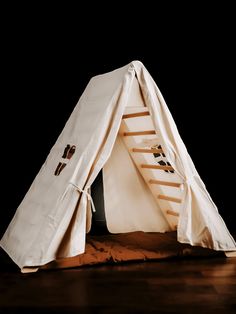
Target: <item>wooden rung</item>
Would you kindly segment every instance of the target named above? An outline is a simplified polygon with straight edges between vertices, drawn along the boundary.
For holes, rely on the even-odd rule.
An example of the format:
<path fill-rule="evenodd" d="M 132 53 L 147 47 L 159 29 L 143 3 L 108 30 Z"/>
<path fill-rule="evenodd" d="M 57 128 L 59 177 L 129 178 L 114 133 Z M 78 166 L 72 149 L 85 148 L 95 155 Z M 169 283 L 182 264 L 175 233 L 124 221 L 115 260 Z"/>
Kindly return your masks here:
<path fill-rule="evenodd" d="M 136 117 L 147 116 L 151 114 L 147 111 L 143 111 L 145 112 L 139 112 L 135 113 L 125 114 L 122 116 L 122 119 L 134 118 Z"/>
<path fill-rule="evenodd" d="M 163 150 L 161 149 L 146 149 L 138 148 L 134 148 L 133 147 L 132 152 L 145 153 L 153 153 L 151 154 L 158 153 L 163 153 Z"/>
<path fill-rule="evenodd" d="M 174 216 L 179 217 L 179 213 L 176 212 L 171 210 L 167 210 L 166 212 L 169 216 L 170 215 Z"/>
<path fill-rule="evenodd" d="M 175 187 L 179 188 L 181 185 L 181 183 L 173 182 L 164 181 L 151 179 L 149 181 L 150 184 L 155 184 L 167 186 Z"/>
<path fill-rule="evenodd" d="M 182 200 L 178 198 L 172 197 L 165 195 L 159 194 L 158 197 L 158 199 L 160 199 L 174 202 L 179 203 L 183 202 L 182 201 Z"/>
<path fill-rule="evenodd" d="M 149 135 L 156 134 L 155 130 L 146 130 L 148 131 L 144 131 L 128 132 L 124 132 L 123 135 L 126 136 L 134 136 L 145 135 Z"/>
<path fill-rule="evenodd" d="M 174 169 L 170 166 L 155 165 L 147 164 L 141 164 L 141 168 L 154 169 L 163 170 L 167 170 L 174 171 Z"/>

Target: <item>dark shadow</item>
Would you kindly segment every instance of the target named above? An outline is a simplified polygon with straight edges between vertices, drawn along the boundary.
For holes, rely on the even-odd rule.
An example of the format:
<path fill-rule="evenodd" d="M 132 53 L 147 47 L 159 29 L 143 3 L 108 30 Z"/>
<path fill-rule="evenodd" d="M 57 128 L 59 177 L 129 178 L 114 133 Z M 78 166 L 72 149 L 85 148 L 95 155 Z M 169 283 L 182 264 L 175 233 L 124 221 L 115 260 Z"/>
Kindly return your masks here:
<path fill-rule="evenodd" d="M 90 232 L 91 235 L 101 235 L 108 234 L 109 232 L 107 228 L 105 213 L 104 200 L 103 178 L 103 174 L 102 170 L 101 170 L 93 183 L 91 187 L 91 194 L 96 210 L 97 211 L 93 213 L 92 218 L 92 224 Z"/>

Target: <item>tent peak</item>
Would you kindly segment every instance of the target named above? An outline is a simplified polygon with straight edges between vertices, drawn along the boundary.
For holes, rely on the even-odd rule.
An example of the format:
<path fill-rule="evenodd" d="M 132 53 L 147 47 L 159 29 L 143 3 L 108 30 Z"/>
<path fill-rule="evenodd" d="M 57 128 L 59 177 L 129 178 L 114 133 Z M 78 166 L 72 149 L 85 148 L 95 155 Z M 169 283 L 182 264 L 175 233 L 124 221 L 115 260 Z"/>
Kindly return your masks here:
<path fill-rule="evenodd" d="M 137 60 L 134 60 L 130 63 L 134 65 L 138 64 L 142 66 L 143 66 L 143 63 L 141 61 Z"/>

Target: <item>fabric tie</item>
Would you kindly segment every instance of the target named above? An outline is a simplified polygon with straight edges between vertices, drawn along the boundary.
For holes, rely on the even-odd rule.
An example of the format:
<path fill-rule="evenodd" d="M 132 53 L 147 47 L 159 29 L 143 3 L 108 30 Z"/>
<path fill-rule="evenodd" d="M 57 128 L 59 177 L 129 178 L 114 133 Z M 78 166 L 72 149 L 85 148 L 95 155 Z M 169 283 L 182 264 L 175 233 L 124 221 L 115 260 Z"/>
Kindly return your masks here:
<path fill-rule="evenodd" d="M 81 193 L 82 193 L 86 194 L 88 201 L 90 201 L 93 213 L 94 212 L 96 212 L 95 206 L 93 201 L 92 197 L 88 192 L 89 187 L 87 187 L 87 190 L 82 190 L 84 189 L 82 189 L 78 186 L 72 182 L 70 182 L 68 183 L 72 185 Z"/>
<path fill-rule="evenodd" d="M 196 182 L 196 176 L 194 175 L 188 175 L 190 176 L 186 177 L 185 182 L 185 184 L 190 185 L 191 185 Z"/>

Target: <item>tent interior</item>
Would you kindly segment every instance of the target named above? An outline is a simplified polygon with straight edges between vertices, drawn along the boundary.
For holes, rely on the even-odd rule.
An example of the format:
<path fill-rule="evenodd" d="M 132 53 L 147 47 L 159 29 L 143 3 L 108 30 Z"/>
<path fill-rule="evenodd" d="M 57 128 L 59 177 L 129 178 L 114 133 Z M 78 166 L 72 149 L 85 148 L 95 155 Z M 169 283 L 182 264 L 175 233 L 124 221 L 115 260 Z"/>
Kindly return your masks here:
<path fill-rule="evenodd" d="M 171 166 L 163 152 L 152 122 L 151 117 L 145 104 L 136 78 L 133 82 L 129 98 L 116 140 L 110 157 L 102 170 L 91 187 L 91 194 L 97 211 L 93 215 L 93 226 L 92 230 L 95 232 L 95 226 L 103 228 L 107 227 L 109 233 L 122 233 L 138 231 L 149 232 L 161 232 L 172 231 L 177 229 L 179 211 L 181 204 L 181 197 L 184 191 L 181 179 Z"/>

